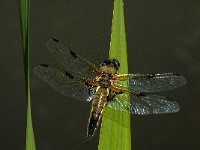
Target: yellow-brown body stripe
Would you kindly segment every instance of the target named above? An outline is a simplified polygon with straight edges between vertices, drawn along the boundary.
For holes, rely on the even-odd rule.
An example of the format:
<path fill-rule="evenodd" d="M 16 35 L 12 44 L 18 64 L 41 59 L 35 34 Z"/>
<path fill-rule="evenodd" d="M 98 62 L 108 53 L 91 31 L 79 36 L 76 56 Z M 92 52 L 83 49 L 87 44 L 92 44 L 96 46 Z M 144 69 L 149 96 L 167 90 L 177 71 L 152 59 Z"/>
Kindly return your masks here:
<path fill-rule="evenodd" d="M 102 116 L 103 110 L 107 102 L 108 90 L 109 89 L 98 86 L 96 90 L 96 92 L 92 102 L 92 107 L 89 119 L 88 126 L 88 130 L 87 134 L 88 138 L 92 138 L 96 130 L 96 129 L 98 126 Z"/>

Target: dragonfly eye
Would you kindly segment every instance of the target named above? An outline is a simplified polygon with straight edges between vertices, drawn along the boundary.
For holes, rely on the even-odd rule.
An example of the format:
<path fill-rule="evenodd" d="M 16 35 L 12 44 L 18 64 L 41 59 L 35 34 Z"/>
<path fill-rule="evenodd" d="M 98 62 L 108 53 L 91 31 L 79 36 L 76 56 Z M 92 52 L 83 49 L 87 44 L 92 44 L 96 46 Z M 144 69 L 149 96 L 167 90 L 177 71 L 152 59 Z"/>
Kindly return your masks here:
<path fill-rule="evenodd" d="M 116 70 L 118 70 L 120 66 L 120 64 L 118 60 L 117 59 L 113 59 L 113 63 Z"/>
<path fill-rule="evenodd" d="M 102 66 L 105 66 L 111 64 L 111 63 L 110 59 L 105 60 L 102 64 Z"/>
<path fill-rule="evenodd" d="M 109 59 L 105 60 L 102 64 L 102 66 L 113 65 L 113 66 L 117 71 L 119 69 L 120 65 L 119 61 L 116 59 Z"/>

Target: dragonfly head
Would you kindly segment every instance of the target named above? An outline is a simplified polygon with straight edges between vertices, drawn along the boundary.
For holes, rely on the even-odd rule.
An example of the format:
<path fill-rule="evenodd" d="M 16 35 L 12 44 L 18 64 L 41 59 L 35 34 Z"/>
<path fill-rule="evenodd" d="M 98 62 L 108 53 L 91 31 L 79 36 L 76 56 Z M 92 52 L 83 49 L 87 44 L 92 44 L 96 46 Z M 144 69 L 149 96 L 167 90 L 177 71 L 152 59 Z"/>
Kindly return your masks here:
<path fill-rule="evenodd" d="M 101 65 L 102 66 L 111 66 L 115 68 L 117 71 L 119 69 L 120 65 L 119 61 L 117 59 L 111 58 L 110 59 L 106 59 Z"/>

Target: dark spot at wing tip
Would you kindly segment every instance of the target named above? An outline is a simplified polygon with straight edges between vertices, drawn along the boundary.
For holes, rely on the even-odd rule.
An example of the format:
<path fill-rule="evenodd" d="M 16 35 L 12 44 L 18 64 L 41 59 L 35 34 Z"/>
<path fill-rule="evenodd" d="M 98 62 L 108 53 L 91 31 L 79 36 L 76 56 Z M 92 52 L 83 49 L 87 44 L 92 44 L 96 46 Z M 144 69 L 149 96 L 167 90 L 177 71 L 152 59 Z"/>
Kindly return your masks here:
<path fill-rule="evenodd" d="M 148 79 L 149 78 L 151 78 L 155 77 L 155 74 L 147 74 Z"/>
<path fill-rule="evenodd" d="M 182 75 L 179 73 L 173 73 L 173 75 L 178 76 Z"/>
<path fill-rule="evenodd" d="M 72 51 L 70 51 L 71 55 L 75 58 L 78 56 Z"/>
<path fill-rule="evenodd" d="M 139 96 L 143 97 L 147 95 L 146 93 L 140 92 L 136 95 Z"/>
<path fill-rule="evenodd" d="M 49 67 L 49 65 L 45 64 L 40 64 L 40 66 L 47 67 Z"/>
<path fill-rule="evenodd" d="M 57 42 L 58 42 L 60 41 L 54 38 L 50 38 L 54 41 Z"/>
<path fill-rule="evenodd" d="M 74 79 L 74 76 L 71 74 L 67 72 L 65 72 L 66 76 L 70 78 L 70 79 Z"/>

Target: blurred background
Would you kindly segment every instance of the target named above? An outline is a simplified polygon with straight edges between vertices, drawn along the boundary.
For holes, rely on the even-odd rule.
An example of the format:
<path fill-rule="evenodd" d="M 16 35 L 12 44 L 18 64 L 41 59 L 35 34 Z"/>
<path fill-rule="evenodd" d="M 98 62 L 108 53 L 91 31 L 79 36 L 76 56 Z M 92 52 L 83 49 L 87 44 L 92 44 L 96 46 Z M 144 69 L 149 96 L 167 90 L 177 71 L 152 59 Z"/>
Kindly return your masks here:
<path fill-rule="evenodd" d="M 174 114 L 141 116 L 136 115 L 132 115 L 131 121 L 132 133 L 132 150 L 196 150 L 200 149 L 199 140 L 200 128 L 200 98 L 199 94 L 200 88 L 200 60 L 200 1 L 176 0 L 138 0 L 126 1 L 124 2 L 129 70 L 130 74 L 138 72 L 145 73 L 179 72 L 185 76 L 187 80 L 187 85 L 161 94 L 172 98 L 178 102 L 181 108 L 179 112 Z M 98 146 L 99 130 L 92 141 L 85 145 L 87 123 L 90 109 L 90 103 L 78 102 L 69 97 L 65 97 L 55 91 L 36 77 L 32 72 L 32 68 L 38 64 L 42 64 L 59 65 L 47 50 L 45 43 L 51 37 L 58 39 L 78 54 L 98 65 L 108 57 L 113 6 L 113 0 L 86 0 L 82 1 L 78 0 L 36 0 L 31 2 L 31 21 L 30 25 L 31 47 L 30 57 L 31 95 L 33 124 L 37 150 L 95 150 Z M 27 102 L 25 96 L 25 90 L 21 41 L 19 16 L 18 1 L 7 0 L 1 2 L 0 11 L 1 16 L 0 31 L 0 64 L 1 68 L 0 79 L 0 150 L 21 150 L 25 149 L 25 138 Z"/>

